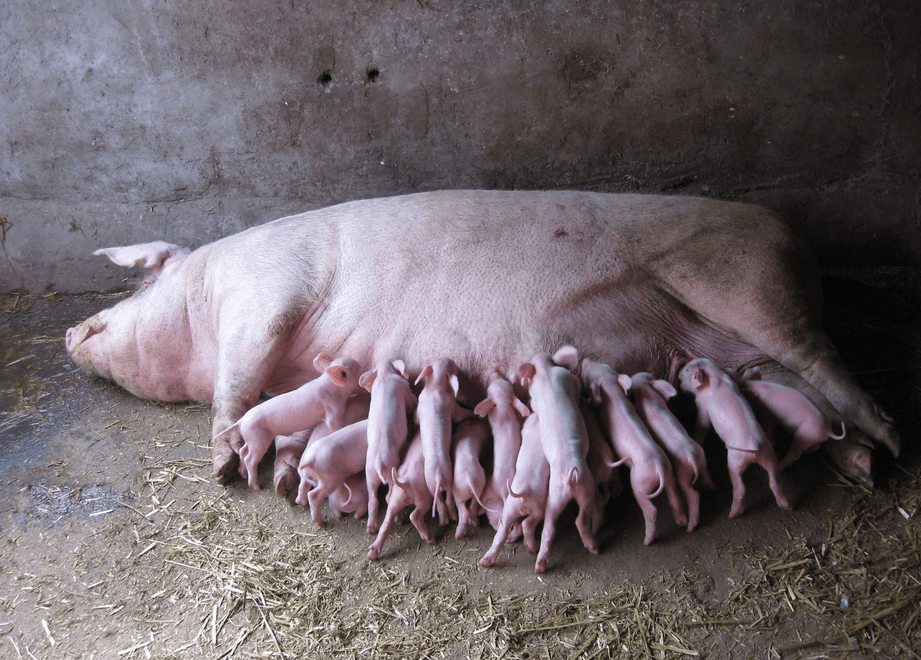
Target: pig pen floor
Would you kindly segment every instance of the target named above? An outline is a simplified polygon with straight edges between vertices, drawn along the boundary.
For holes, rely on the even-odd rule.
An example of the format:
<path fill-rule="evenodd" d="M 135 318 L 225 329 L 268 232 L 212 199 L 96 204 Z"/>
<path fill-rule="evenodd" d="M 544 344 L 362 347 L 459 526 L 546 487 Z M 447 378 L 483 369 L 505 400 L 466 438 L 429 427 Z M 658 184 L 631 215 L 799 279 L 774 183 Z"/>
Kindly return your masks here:
<path fill-rule="evenodd" d="M 806 456 L 782 475 L 796 510 L 783 512 L 774 505 L 760 470 L 749 470 L 747 512 L 738 520 L 729 520 L 730 488 L 723 465 L 712 466 L 718 490 L 704 495 L 701 526 L 691 534 L 677 528 L 661 505 L 658 541 L 643 547 L 643 522 L 632 496 L 624 495 L 610 503 L 598 557 L 583 550 L 569 512 L 553 550 L 550 571 L 534 575 L 532 556 L 518 544 L 506 547 L 498 566 L 485 570 L 476 563 L 491 543 L 492 531 L 480 527 L 459 542 L 445 529 L 433 547 L 420 542 L 411 526 L 400 526 L 377 563 L 365 559 L 369 540 L 362 521 L 342 518 L 320 530 L 303 508 L 292 506 L 269 490 L 252 492 L 239 480 L 224 488 L 210 474 L 210 411 L 207 406 L 151 404 L 74 368 L 62 345 L 66 328 L 116 300 L 114 296 L 3 296 L 0 305 L 0 658 L 531 658 L 918 658 L 921 647 L 921 463 L 918 432 L 921 367 L 917 318 L 921 273 L 891 269 L 826 279 L 828 327 L 856 376 L 898 420 L 905 448 L 899 461 L 881 461 L 874 490 L 840 478 L 821 455 Z"/>

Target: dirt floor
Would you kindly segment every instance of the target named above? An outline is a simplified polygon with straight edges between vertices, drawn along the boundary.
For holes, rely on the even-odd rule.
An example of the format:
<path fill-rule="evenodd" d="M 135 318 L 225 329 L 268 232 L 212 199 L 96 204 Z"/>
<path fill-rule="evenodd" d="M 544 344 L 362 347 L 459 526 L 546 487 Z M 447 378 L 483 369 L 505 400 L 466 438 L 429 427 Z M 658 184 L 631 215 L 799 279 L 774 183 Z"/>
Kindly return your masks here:
<path fill-rule="evenodd" d="M 400 526 L 377 563 L 365 559 L 369 541 L 363 521 L 340 519 L 318 529 L 304 508 L 293 506 L 270 491 L 254 492 L 239 481 L 223 488 L 210 477 L 210 408 L 198 405 L 161 405 L 139 400 L 113 385 L 80 372 L 69 360 L 62 344 L 65 329 L 114 301 L 112 296 L 6 296 L 0 300 L 0 658 L 452 658 L 917 658 L 921 652 L 921 461 L 918 427 L 921 392 L 921 340 L 915 309 L 921 309 L 921 273 L 892 269 L 827 279 L 827 322 L 844 356 L 861 381 L 899 421 L 905 450 L 898 462 L 882 460 L 873 490 L 840 478 L 822 455 L 806 456 L 782 475 L 796 510 L 778 510 L 758 470 L 746 474 L 751 490 L 744 516 L 729 521 L 730 486 L 717 452 L 711 448 L 717 491 L 704 494 L 701 526 L 691 534 L 677 528 L 661 505 L 659 540 L 645 548 L 641 515 L 631 496 L 625 494 L 610 504 L 598 557 L 583 550 L 570 515 L 552 552 L 550 571 L 536 576 L 533 557 L 518 544 L 506 547 L 498 565 L 487 570 L 476 563 L 491 543 L 492 531 L 481 527 L 459 542 L 445 529 L 434 547 L 421 543 L 411 525 Z"/>

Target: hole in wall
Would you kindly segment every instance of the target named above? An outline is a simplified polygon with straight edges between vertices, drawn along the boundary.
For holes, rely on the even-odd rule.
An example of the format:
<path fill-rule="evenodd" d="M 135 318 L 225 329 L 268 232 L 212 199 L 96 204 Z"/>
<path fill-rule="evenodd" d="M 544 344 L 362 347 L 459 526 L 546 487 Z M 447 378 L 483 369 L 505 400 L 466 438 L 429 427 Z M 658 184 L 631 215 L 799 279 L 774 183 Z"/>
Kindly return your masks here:
<path fill-rule="evenodd" d="M 317 83 L 325 87 L 332 83 L 332 76 L 330 70 L 324 70 L 318 78 Z"/>
<path fill-rule="evenodd" d="M 376 68 L 369 68 L 366 74 L 366 78 L 367 82 L 372 84 L 376 83 L 380 81 L 380 71 Z"/>

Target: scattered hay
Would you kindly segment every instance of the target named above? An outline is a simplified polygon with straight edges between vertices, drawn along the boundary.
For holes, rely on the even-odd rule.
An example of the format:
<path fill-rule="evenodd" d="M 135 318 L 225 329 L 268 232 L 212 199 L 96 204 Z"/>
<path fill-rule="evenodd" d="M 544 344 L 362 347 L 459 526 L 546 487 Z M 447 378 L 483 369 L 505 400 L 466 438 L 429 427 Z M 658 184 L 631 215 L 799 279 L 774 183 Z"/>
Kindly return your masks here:
<path fill-rule="evenodd" d="M 736 576 L 727 599 L 717 602 L 695 595 L 699 574 L 651 575 L 648 584 L 609 585 L 593 598 L 550 588 L 510 594 L 481 590 L 471 593 L 463 576 L 472 569 L 449 555 L 459 547 L 449 541 L 441 550 L 422 547 L 438 565 L 437 578 L 417 582 L 410 573 L 372 562 L 358 563 L 335 547 L 333 531 L 292 530 L 259 517 L 228 491 L 217 491 L 206 483 L 207 460 L 164 460 L 149 471 L 145 492 L 149 502 L 137 509 L 152 529 L 144 534 L 133 559 L 172 574 L 149 599 L 185 600 L 200 630 L 180 647 L 207 657 L 528 658 L 659 658 L 724 657 L 727 648 L 738 648 L 739 658 L 751 651 L 753 637 L 760 632 L 769 657 L 870 657 L 885 650 L 914 658 L 921 647 L 921 573 L 917 514 L 921 508 L 921 479 L 917 471 L 901 474 L 890 493 L 841 484 L 842 494 L 853 502 L 843 514 L 828 519 L 818 540 L 790 536 L 789 543 L 763 547 L 749 541 L 719 549 Z"/>

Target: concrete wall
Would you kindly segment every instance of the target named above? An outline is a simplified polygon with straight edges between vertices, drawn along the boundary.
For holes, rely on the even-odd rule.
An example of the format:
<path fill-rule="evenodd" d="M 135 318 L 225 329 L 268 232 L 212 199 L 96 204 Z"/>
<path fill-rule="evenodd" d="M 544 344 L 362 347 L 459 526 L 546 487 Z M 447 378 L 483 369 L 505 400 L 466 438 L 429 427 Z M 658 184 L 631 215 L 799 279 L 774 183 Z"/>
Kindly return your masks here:
<path fill-rule="evenodd" d="M 0 5 L 0 290 L 101 290 L 119 286 L 124 275 L 89 253 L 98 247 L 160 239 L 195 246 L 284 214 L 351 199 L 442 188 L 571 188 L 692 194 L 758 202 L 789 214 L 828 265 L 921 263 L 921 92 L 919 88 L 921 5 L 917 0 L 715 0 L 514 1 L 464 2 L 445 0 L 235 0 L 11 0 Z"/>

